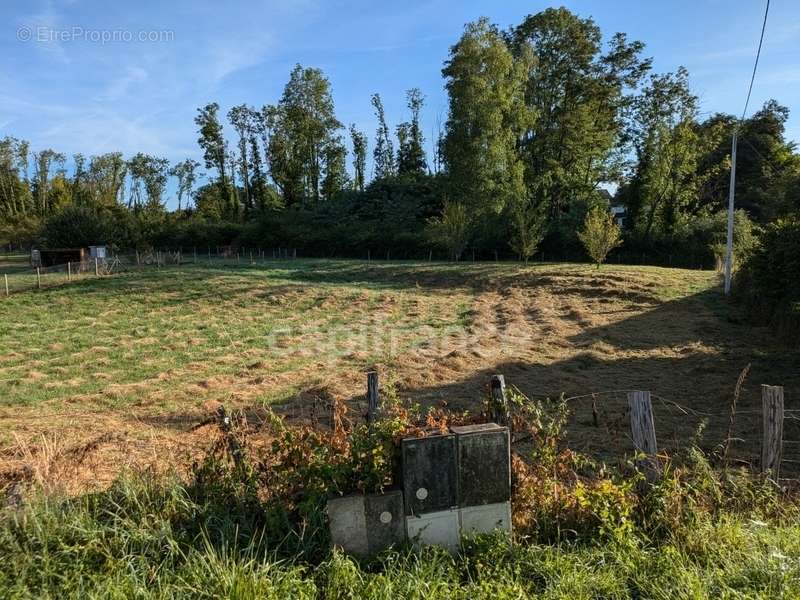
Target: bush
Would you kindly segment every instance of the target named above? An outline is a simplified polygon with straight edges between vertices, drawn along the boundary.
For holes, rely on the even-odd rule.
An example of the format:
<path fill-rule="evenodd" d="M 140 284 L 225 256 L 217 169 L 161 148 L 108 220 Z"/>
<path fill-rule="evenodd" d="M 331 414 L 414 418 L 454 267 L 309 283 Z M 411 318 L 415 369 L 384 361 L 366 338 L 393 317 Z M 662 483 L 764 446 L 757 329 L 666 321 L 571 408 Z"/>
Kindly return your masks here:
<path fill-rule="evenodd" d="M 50 248 L 69 248 L 86 247 L 92 245 L 118 244 L 126 241 L 124 229 L 116 219 L 122 215 L 116 215 L 109 209 L 102 209 L 86 206 L 70 205 L 47 220 L 44 225 L 43 232 L 43 239 Z"/>
<path fill-rule="evenodd" d="M 667 460 L 661 480 L 650 484 L 627 462 L 618 468 L 595 464 L 563 447 L 566 402 L 533 402 L 512 391 L 516 435 L 530 434 L 526 461 L 514 456 L 515 544 L 500 535 L 469 537 L 455 557 L 436 547 L 416 553 L 397 547 L 371 559 L 358 560 L 330 550 L 323 504 L 328 494 L 378 490 L 389 482 L 397 437 L 420 433 L 420 424 L 443 427 L 470 417 L 433 410 L 424 418 L 392 401 L 387 417 L 372 426 L 349 426 L 344 408 L 334 406 L 331 430 L 288 426 L 276 417 L 254 426 L 234 417 L 209 433 L 214 444 L 188 481 L 144 475 L 126 476 L 104 491 L 74 499 L 29 496 L 23 505 L 0 511 L 0 591 L 2 597 L 411 598 L 505 598 L 796 597 L 800 592 L 800 531 L 796 501 L 770 483 L 741 471 L 716 470 L 699 450 Z"/>
<path fill-rule="evenodd" d="M 745 304 L 757 321 L 770 323 L 796 344 L 800 338 L 800 218 L 795 217 L 788 219 L 781 219 L 767 226 L 760 237 L 760 244 L 747 259 L 737 276 L 734 289 L 737 295 Z"/>

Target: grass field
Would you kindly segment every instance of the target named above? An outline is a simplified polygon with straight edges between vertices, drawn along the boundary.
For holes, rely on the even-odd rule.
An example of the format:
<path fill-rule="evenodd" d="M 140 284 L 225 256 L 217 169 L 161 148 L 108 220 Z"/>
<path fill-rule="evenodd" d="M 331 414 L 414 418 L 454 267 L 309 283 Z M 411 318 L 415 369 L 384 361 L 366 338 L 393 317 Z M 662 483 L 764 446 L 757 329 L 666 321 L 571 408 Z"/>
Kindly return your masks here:
<path fill-rule="evenodd" d="M 797 356 L 773 343 L 767 330 L 747 326 L 723 300 L 713 272 L 609 265 L 599 270 L 580 264 L 467 264 L 298 260 L 255 265 L 150 269 L 12 295 L 0 303 L 0 471 L 13 478 L 35 456 L 48 455 L 48 467 L 77 487 L 108 483 L 125 465 L 187 464 L 204 435 L 192 429 L 218 404 L 256 412 L 268 404 L 291 420 L 316 419 L 332 398 L 346 400 L 356 413 L 363 409 L 364 370 L 378 368 L 383 382 L 405 400 L 429 406 L 445 403 L 453 410 L 479 410 L 490 374 L 498 372 L 527 396 L 572 396 L 604 391 L 594 399 L 610 422 L 618 415 L 625 397 L 617 390 L 648 389 L 659 396 L 657 421 L 662 444 L 680 444 L 694 434 L 702 415 L 684 414 L 667 401 L 716 415 L 707 426 L 707 444 L 719 443 L 726 428 L 728 406 L 738 374 L 749 363 L 753 364 L 738 405 L 743 414 L 759 406 L 759 383 L 784 384 L 789 407 L 800 389 Z M 590 408 L 585 399 L 575 401 L 575 439 L 609 452 L 609 428 L 585 430 Z M 741 417 L 739 435 L 758 443 L 758 421 Z M 78 467 L 70 457 L 77 452 L 83 457 Z"/>
<path fill-rule="evenodd" d="M 294 260 L 243 266 L 195 265 L 124 273 L 14 294 L 0 303 L 0 537 L 0 597 L 415 598 L 774 598 L 800 595 L 800 555 L 797 498 L 736 468 L 714 470 L 696 446 L 713 451 L 728 432 L 728 409 L 739 372 L 751 364 L 738 403 L 735 456 L 745 462 L 757 456 L 761 383 L 784 384 L 790 410 L 800 389 L 799 356 L 776 343 L 768 330 L 752 327 L 722 298 L 715 273 L 627 266 L 460 264 Z M 357 561 L 328 550 L 320 497 L 273 503 L 287 481 L 296 481 L 313 455 L 303 454 L 292 472 L 277 471 L 266 444 L 279 438 L 258 426 L 247 439 L 247 468 L 215 459 L 222 429 L 202 425 L 221 403 L 257 421 L 271 408 L 291 424 L 328 425 L 332 404 L 347 405 L 352 422 L 364 414 L 364 371 L 378 369 L 386 396 L 423 406 L 480 412 L 490 376 L 498 372 L 529 398 L 568 396 L 567 443 L 579 452 L 547 453 L 549 424 L 541 424 L 530 448 L 515 445 L 515 543 L 499 538 L 471 540 L 454 556 L 429 548 L 420 556 L 400 547 L 373 560 Z M 652 390 L 660 446 L 678 452 L 657 483 L 645 485 L 627 462 L 607 466 L 584 456 L 617 459 L 629 451 L 624 414 L 625 389 Z M 789 419 L 784 438 L 800 439 Z M 534 456 L 525 468 L 517 456 Z"/>

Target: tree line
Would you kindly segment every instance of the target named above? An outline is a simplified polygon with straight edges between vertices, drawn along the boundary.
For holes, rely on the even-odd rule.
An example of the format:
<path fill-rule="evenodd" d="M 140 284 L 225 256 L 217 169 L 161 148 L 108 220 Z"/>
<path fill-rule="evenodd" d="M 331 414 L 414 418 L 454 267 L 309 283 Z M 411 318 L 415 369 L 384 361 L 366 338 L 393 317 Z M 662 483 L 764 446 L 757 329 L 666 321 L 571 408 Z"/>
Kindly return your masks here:
<path fill-rule="evenodd" d="M 0 241 L 18 244 L 79 245 L 106 242 L 127 248 L 161 245 L 289 245 L 315 255 L 354 255 L 391 250 L 395 256 L 417 256 L 434 248 L 457 259 L 470 249 L 479 255 L 500 253 L 526 259 L 541 253 L 554 257 L 581 252 L 579 232 L 588 212 L 612 204 L 624 208 L 622 252 L 648 255 L 651 261 L 698 262 L 719 254 L 728 188 L 731 134 L 738 127 L 737 232 L 742 244 L 751 244 L 753 228 L 795 214 L 800 206 L 800 157 L 783 133 L 789 109 L 772 100 L 744 122 L 724 113 L 702 116 L 685 68 L 669 73 L 654 73 L 643 43 L 620 33 L 605 38 L 595 22 L 559 7 L 528 16 L 519 24 L 503 30 L 485 18 L 468 24 L 444 61 L 442 72 L 449 102 L 447 116 L 434 141 L 425 139 L 421 117 L 425 96 L 419 88 L 406 91 L 408 119 L 390 128 L 380 94 L 370 96 L 376 122 L 374 136 L 337 120 L 330 81 L 320 69 L 295 66 L 277 103 L 260 106 L 236 105 L 225 113 L 214 101 L 198 109 L 195 119 L 202 162 L 189 158 L 174 165 L 164 158 L 140 153 L 128 158 L 116 152 L 88 158 L 75 154 L 68 171 L 66 155 L 50 149 L 32 152 L 29 143 L 9 136 L 0 141 Z M 173 178 L 177 209 L 165 210 L 169 178 Z"/>

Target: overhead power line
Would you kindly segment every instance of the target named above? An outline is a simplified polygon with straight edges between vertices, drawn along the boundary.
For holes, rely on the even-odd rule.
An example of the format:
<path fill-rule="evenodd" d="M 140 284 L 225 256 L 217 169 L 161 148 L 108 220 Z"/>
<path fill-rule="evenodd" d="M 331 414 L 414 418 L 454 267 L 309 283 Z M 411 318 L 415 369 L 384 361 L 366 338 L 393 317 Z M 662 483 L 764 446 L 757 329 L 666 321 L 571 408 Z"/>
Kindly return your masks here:
<path fill-rule="evenodd" d="M 745 117 L 749 103 L 758 66 L 763 43 L 769 10 L 770 0 L 767 0 L 761 32 L 756 56 L 746 99 L 741 119 L 743 121 Z"/>
<path fill-rule="evenodd" d="M 727 221 L 727 235 L 725 269 L 724 286 L 724 293 L 729 296 L 731 289 L 733 254 L 734 204 L 735 193 L 736 159 L 738 129 L 745 118 L 751 95 L 758 66 L 765 33 L 770 4 L 770 0 L 767 0 L 758 47 L 744 108 L 739 124 L 734 128 L 731 149 L 731 167 L 729 197 Z"/>

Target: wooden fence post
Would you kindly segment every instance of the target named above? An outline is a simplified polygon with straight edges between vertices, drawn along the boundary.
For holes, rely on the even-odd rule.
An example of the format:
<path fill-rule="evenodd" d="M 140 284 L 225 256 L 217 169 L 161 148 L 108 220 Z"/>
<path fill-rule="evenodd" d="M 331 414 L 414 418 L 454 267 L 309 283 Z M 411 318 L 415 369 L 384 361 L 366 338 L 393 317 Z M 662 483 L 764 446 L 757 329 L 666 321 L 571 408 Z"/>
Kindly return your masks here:
<path fill-rule="evenodd" d="M 37 289 L 41 289 L 41 279 L 40 268 L 38 267 L 36 268 L 37 280 Z"/>
<path fill-rule="evenodd" d="M 367 417 L 367 421 L 370 425 L 377 420 L 379 408 L 379 380 L 378 373 L 374 371 L 367 372 L 367 400 L 368 406 Z"/>
<path fill-rule="evenodd" d="M 489 416 L 490 420 L 498 424 L 506 426 L 510 426 L 510 419 L 508 402 L 506 396 L 506 390 L 504 376 L 501 374 L 496 374 L 492 376 L 490 385 L 491 389 L 491 398 L 489 408 Z"/>
<path fill-rule="evenodd" d="M 68 261 L 67 265 L 68 267 L 67 272 L 68 278 L 68 282 L 71 281 L 71 261 Z"/>
<path fill-rule="evenodd" d="M 636 450 L 652 457 L 657 454 L 657 446 L 651 399 L 651 395 L 649 391 L 633 391 L 628 393 L 628 401 L 630 413 L 631 431 L 633 442 Z"/>
<path fill-rule="evenodd" d="M 99 276 L 99 268 L 98 259 L 96 256 L 94 261 L 95 267 L 95 275 L 98 276 Z"/>
<path fill-rule="evenodd" d="M 4 274 L 5 292 L 6 297 L 10 296 L 8 280 L 8 275 L 6 274 Z"/>
<path fill-rule="evenodd" d="M 782 386 L 762 385 L 762 408 L 763 438 L 761 452 L 761 472 L 777 480 L 779 473 L 782 456 L 782 443 L 784 412 L 784 390 Z"/>

